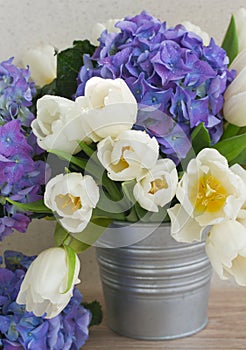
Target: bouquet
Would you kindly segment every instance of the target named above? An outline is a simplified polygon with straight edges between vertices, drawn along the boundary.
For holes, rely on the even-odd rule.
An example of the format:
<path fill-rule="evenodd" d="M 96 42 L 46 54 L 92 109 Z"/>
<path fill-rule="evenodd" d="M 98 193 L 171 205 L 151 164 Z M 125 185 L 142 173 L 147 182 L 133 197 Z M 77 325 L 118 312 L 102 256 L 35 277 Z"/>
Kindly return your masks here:
<path fill-rule="evenodd" d="M 245 10 L 241 8 L 231 19 L 221 47 L 198 27 L 186 22 L 171 28 L 146 12 L 96 26 L 95 40 L 74 41 L 73 46 L 60 52 L 49 46 L 29 51 L 24 59 L 28 68 L 18 68 L 11 59 L 0 64 L 1 168 L 1 240 L 15 229 L 24 232 L 33 218 L 48 218 L 57 222 L 54 234 L 56 247 L 47 249 L 32 261 L 15 296 L 17 305 L 25 305 L 26 312 L 51 321 L 63 313 L 74 298 L 80 267 L 78 254 L 94 244 L 107 227 L 115 220 L 127 222 L 171 222 L 171 234 L 177 241 L 188 242 L 206 240 L 206 251 L 216 272 L 223 279 L 233 276 L 238 284 L 246 285 L 245 263 L 246 255 L 246 157 L 245 79 L 246 55 L 242 32 L 246 29 Z"/>

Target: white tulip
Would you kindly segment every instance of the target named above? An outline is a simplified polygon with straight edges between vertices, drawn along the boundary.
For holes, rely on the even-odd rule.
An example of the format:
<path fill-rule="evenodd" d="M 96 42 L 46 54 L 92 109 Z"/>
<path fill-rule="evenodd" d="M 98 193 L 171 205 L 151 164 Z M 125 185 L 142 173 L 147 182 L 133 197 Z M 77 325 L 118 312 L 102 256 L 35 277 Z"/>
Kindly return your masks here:
<path fill-rule="evenodd" d="M 239 8 L 234 14 L 234 15 L 236 26 L 238 37 L 239 48 L 239 52 L 246 48 L 246 9 L 244 8 Z"/>
<path fill-rule="evenodd" d="M 210 42 L 210 37 L 207 32 L 203 31 L 199 26 L 194 24 L 189 21 L 183 21 L 181 24 L 187 29 L 185 30 L 192 32 L 196 34 L 202 39 L 203 43 L 204 46 L 208 46 Z"/>
<path fill-rule="evenodd" d="M 240 127 L 246 126 L 246 65 L 238 74 L 229 86 L 225 92 L 224 96 L 225 102 L 224 100 L 223 110 L 224 118 L 229 122 Z"/>
<path fill-rule="evenodd" d="M 95 208 L 99 198 L 99 189 L 92 177 L 88 175 L 82 176 L 82 173 L 69 173 L 64 175 L 60 174 L 50 180 L 47 184 L 45 189 L 44 198 L 45 205 L 58 215 L 58 220 L 65 229 L 70 232 L 75 233 L 82 232 L 89 222 L 91 218 L 93 208 Z"/>
<path fill-rule="evenodd" d="M 87 81 L 85 88 L 85 96 L 79 97 L 75 101 L 84 111 L 87 102 L 87 112 L 86 121 L 89 126 L 89 137 L 96 142 L 102 140 L 108 136 L 115 137 L 123 130 L 130 130 L 136 121 L 137 115 L 137 103 L 129 88 L 123 79 L 105 79 L 98 77 L 93 77 Z"/>
<path fill-rule="evenodd" d="M 90 41 L 93 45 L 98 46 L 99 44 L 99 39 L 101 35 L 104 30 L 107 30 L 108 33 L 116 33 L 120 32 L 120 29 L 115 27 L 115 24 L 121 20 L 119 19 L 110 19 L 103 23 L 98 23 L 94 26 L 91 37 Z"/>
<path fill-rule="evenodd" d="M 67 292 L 68 274 L 67 252 L 62 248 L 55 247 L 57 248 L 50 248 L 42 252 L 38 256 L 32 263 L 28 269 L 23 281 L 18 295 L 16 300 L 18 304 L 26 304 L 26 310 L 33 313 L 37 316 L 42 316 L 46 314 L 45 318 L 52 318 L 58 315 L 66 306 L 69 302 L 73 294 L 73 286 L 81 281 L 78 278 L 80 267 L 80 262 L 76 254 L 76 260 L 74 273 L 71 287 Z"/>
<path fill-rule="evenodd" d="M 206 251 L 209 258 L 213 267 L 220 277 L 222 279 L 226 279 L 233 275 L 238 285 L 246 286 L 246 273 L 245 275 L 246 267 L 246 227 L 239 222 L 235 220 L 230 220 L 213 226 L 210 232 L 207 237 L 206 242 Z"/>
<path fill-rule="evenodd" d="M 137 179 L 137 183 L 134 187 L 133 192 L 134 196 L 140 205 L 140 206 L 149 211 L 158 212 L 159 208 L 157 207 L 163 207 L 172 200 L 175 194 L 178 181 L 178 176 L 175 163 L 169 159 L 159 159 L 154 167 L 147 172 L 147 174 Z"/>
<path fill-rule="evenodd" d="M 55 150 L 53 149 L 64 151 L 73 154 L 77 153 L 80 149 L 78 145 L 78 140 L 82 140 L 85 139 L 88 132 L 86 121 L 82 122 L 83 118 L 81 110 L 80 112 L 75 104 L 76 103 L 68 99 L 62 97 L 49 95 L 45 95 L 37 101 L 37 116 L 31 125 L 33 132 L 37 138 L 37 142 L 40 147 L 45 150 Z M 82 123 L 83 123 L 84 128 L 81 127 Z"/>
<path fill-rule="evenodd" d="M 171 221 L 171 234 L 173 238 L 177 241 L 182 242 L 186 242 L 188 243 L 196 241 L 201 241 L 203 232 L 204 231 L 204 227 L 200 226 L 198 222 L 188 214 L 184 208 L 184 207 L 179 204 L 177 204 L 171 208 L 170 207 L 167 211 Z"/>
<path fill-rule="evenodd" d="M 30 68 L 31 76 L 34 82 L 41 87 L 52 82 L 56 78 L 57 70 L 57 58 L 55 54 L 55 50 L 53 46 L 49 45 L 44 45 L 37 48 L 30 49 L 25 52 L 22 58 L 22 64 L 26 66 L 27 64 Z"/>
<path fill-rule="evenodd" d="M 159 153 L 159 148 L 157 140 L 154 137 L 152 138 L 146 133 L 142 131 L 132 130 L 128 130 L 120 133 L 116 139 L 108 137 L 98 143 L 98 153 L 97 151 L 98 158 L 107 171 L 110 179 L 117 181 L 125 181 L 134 179 L 142 176 L 146 170 L 151 169 L 156 165 Z"/>
<path fill-rule="evenodd" d="M 191 160 L 188 165 L 187 170 L 178 185 L 176 194 L 177 198 L 189 216 L 195 219 L 199 225 L 204 227 L 208 225 L 217 224 L 221 222 L 236 218 L 240 209 L 245 201 L 246 191 L 246 185 L 241 177 L 229 168 L 226 158 L 221 155 L 216 149 L 203 149 L 196 158 Z"/>
<path fill-rule="evenodd" d="M 239 53 L 232 62 L 230 66 L 230 69 L 232 69 L 236 70 L 237 76 L 246 66 L 246 49 L 245 49 L 240 52 Z"/>

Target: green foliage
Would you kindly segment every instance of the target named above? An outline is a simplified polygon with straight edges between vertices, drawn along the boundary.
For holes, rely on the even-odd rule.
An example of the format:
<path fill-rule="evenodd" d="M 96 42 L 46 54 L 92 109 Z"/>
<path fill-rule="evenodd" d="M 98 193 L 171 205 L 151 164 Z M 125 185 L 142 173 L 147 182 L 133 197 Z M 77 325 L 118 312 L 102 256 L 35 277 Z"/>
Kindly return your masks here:
<path fill-rule="evenodd" d="M 73 47 L 69 48 L 58 53 L 57 58 L 57 70 L 56 89 L 56 93 L 61 96 L 71 99 L 75 93 L 77 88 L 77 77 L 80 69 L 83 64 L 83 55 L 88 54 L 92 55 L 95 50 L 95 46 L 91 45 L 88 40 L 82 41 L 73 41 Z"/>
<path fill-rule="evenodd" d="M 185 170 L 190 160 L 196 157 L 196 156 L 201 150 L 205 148 L 209 148 L 211 145 L 210 135 L 209 135 L 208 131 L 204 125 L 204 123 L 201 123 L 192 131 L 191 136 L 191 144 L 192 146 L 189 152 L 187 153 L 186 158 L 181 161 L 181 164 L 182 170 Z"/>
<path fill-rule="evenodd" d="M 236 26 L 234 16 L 232 16 L 226 33 L 222 43 L 222 47 L 227 53 L 229 60 L 230 63 L 233 63 L 232 62 L 237 55 L 238 53 L 238 38 Z"/>
<path fill-rule="evenodd" d="M 246 164 L 246 133 L 238 135 L 222 140 L 213 146 L 213 148 L 217 149 L 221 154 L 227 158 L 229 164 L 232 165 L 236 163 L 242 164 Z"/>
<path fill-rule="evenodd" d="M 90 327 L 92 326 L 99 325 L 102 321 L 103 317 L 102 308 L 99 302 L 95 300 L 95 301 L 89 303 L 85 302 L 82 303 L 83 306 L 91 312 L 92 316 L 92 318 L 90 323 Z"/>
<path fill-rule="evenodd" d="M 230 138 L 237 135 L 240 132 L 241 128 L 235 125 L 229 123 L 228 122 L 225 126 L 223 134 L 221 138 L 221 140 L 223 140 L 229 138 Z"/>
<path fill-rule="evenodd" d="M 112 221 L 113 220 L 107 217 L 92 217 L 92 218 L 88 224 L 82 232 L 76 233 L 70 233 L 70 236 L 74 238 L 88 247 L 94 244 L 97 240 L 111 223 Z"/>
<path fill-rule="evenodd" d="M 75 270 L 76 264 L 76 254 L 75 252 L 70 246 L 64 245 L 64 248 L 66 252 L 67 257 L 68 273 L 67 287 L 63 294 L 67 293 L 71 288 L 73 284 Z"/>
<path fill-rule="evenodd" d="M 52 211 L 48 208 L 45 205 L 42 199 L 34 202 L 27 203 L 23 203 L 17 202 L 8 198 L 6 198 L 6 201 L 20 209 L 25 211 L 29 211 L 35 213 L 48 214 L 52 214 Z"/>
<path fill-rule="evenodd" d="M 54 238 L 56 246 L 60 246 L 63 245 L 64 242 L 69 235 L 67 231 L 57 222 L 54 234 Z"/>
<path fill-rule="evenodd" d="M 77 166 L 83 170 L 85 169 L 87 162 L 87 160 L 85 159 L 80 158 L 75 156 L 73 156 L 69 153 L 63 151 L 55 150 L 48 150 L 49 153 L 57 155 L 60 159 L 68 161 L 68 163 L 71 163 Z"/>

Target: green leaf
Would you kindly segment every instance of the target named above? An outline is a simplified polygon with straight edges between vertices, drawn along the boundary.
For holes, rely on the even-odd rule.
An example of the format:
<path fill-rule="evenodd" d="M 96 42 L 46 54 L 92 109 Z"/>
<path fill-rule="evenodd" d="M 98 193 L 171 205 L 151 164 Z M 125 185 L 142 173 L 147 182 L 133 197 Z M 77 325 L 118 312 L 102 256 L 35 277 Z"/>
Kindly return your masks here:
<path fill-rule="evenodd" d="M 99 325 L 102 321 L 103 317 L 102 308 L 99 302 L 95 300 L 95 301 L 89 303 L 85 302 L 82 303 L 83 306 L 91 312 L 92 316 L 92 318 L 90 323 L 90 327 L 92 326 Z"/>
<path fill-rule="evenodd" d="M 221 154 L 227 158 L 229 164 L 232 165 L 236 163 L 242 164 L 246 164 L 246 133 L 243 133 L 245 134 L 235 136 L 221 141 L 214 145 L 213 148 L 217 149 Z"/>
<path fill-rule="evenodd" d="M 102 234 L 105 230 L 111 223 L 113 219 L 107 218 L 103 218 L 99 217 L 101 218 L 92 218 L 91 220 L 83 231 L 79 233 L 70 233 L 70 237 L 71 236 L 77 240 L 89 246 L 93 245 L 96 241 Z"/>
<path fill-rule="evenodd" d="M 54 238 L 56 246 L 60 246 L 63 245 L 64 242 L 69 235 L 67 230 L 66 230 L 58 223 L 57 222 L 54 234 Z"/>
<path fill-rule="evenodd" d="M 209 147 L 210 147 L 211 142 L 210 137 L 208 131 L 204 125 L 204 123 L 200 123 L 192 132 L 191 135 L 192 147 L 196 155 L 203 149 Z"/>
<path fill-rule="evenodd" d="M 140 219 L 139 218 L 136 211 L 135 206 L 133 206 L 130 211 L 126 218 L 126 221 L 132 222 L 136 222 Z"/>
<path fill-rule="evenodd" d="M 142 222 L 163 222 L 167 216 L 167 208 L 165 207 L 161 208 L 160 206 L 158 212 L 152 212 L 148 211 L 143 208 L 137 203 L 135 205 L 136 212 Z"/>
<path fill-rule="evenodd" d="M 87 160 L 73 156 L 70 154 L 69 153 L 57 150 L 48 150 L 49 153 L 57 155 L 58 157 L 71 163 L 77 166 L 82 169 L 85 169 L 87 162 Z"/>
<path fill-rule="evenodd" d="M 92 156 L 95 152 L 96 151 L 89 146 L 89 145 L 82 141 L 79 141 L 78 143 L 82 150 L 89 158 L 92 157 Z"/>
<path fill-rule="evenodd" d="M 68 273 L 68 277 L 66 290 L 62 293 L 64 294 L 68 292 L 71 288 L 73 284 L 75 270 L 76 262 L 76 254 L 75 252 L 70 246 L 64 245 L 64 248 L 66 252 L 67 257 Z"/>
<path fill-rule="evenodd" d="M 181 165 L 183 170 L 184 170 L 188 167 L 187 166 L 191 159 L 195 158 L 198 153 L 203 149 L 205 148 L 209 148 L 211 146 L 211 142 L 210 137 L 208 131 L 204 125 L 204 123 L 200 123 L 192 132 L 191 135 L 191 139 L 192 147 L 185 157 L 185 159 L 181 160 Z"/>
<path fill-rule="evenodd" d="M 42 199 L 34 202 L 26 203 L 22 203 L 14 201 L 9 198 L 6 198 L 6 201 L 22 210 L 37 213 L 47 214 L 51 214 L 53 213 L 50 209 L 46 207 Z"/>
<path fill-rule="evenodd" d="M 56 83 L 57 95 L 72 99 L 71 98 L 75 94 L 77 87 L 77 78 L 79 71 L 83 64 L 83 55 L 86 54 L 92 55 L 95 50 L 95 46 L 91 45 L 87 39 L 83 41 L 73 41 L 73 47 L 60 52 L 57 56 L 57 76 Z"/>
<path fill-rule="evenodd" d="M 238 53 L 238 37 L 236 25 L 234 16 L 232 16 L 226 33 L 222 43 L 222 48 L 226 51 L 229 58 L 229 62 L 232 63 L 232 62 L 237 55 Z"/>
<path fill-rule="evenodd" d="M 113 220 L 124 221 L 126 218 L 125 214 L 119 211 L 120 212 L 117 212 L 109 211 L 109 208 L 107 209 L 108 211 L 105 211 L 99 208 L 95 208 L 93 211 L 93 216 L 96 220 L 97 219 L 105 218 Z"/>
<path fill-rule="evenodd" d="M 90 247 L 91 246 L 78 240 L 73 237 L 70 236 L 70 240 L 69 245 L 77 254 L 81 253 Z"/>
<path fill-rule="evenodd" d="M 237 135 L 241 129 L 240 127 L 232 124 L 228 123 L 225 128 L 225 129 L 221 138 L 221 140 L 223 140 L 227 138 L 230 138 Z"/>
<path fill-rule="evenodd" d="M 122 188 L 123 192 L 131 203 L 135 204 L 136 202 L 136 200 L 133 194 L 133 190 L 135 185 L 136 185 L 136 180 L 132 180 L 130 181 L 126 181 L 122 183 Z"/>

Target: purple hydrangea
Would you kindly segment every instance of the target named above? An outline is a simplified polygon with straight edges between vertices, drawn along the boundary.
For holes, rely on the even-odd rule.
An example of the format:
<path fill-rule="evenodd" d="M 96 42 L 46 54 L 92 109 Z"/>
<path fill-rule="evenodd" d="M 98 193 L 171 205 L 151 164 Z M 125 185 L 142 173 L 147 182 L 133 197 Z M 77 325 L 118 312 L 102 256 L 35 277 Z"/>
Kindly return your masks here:
<path fill-rule="evenodd" d="M 29 69 L 22 69 L 18 67 L 13 64 L 13 57 L 7 60 L 0 63 L 0 124 L 16 119 L 20 120 L 22 125 L 26 127 L 29 127 L 34 117 L 29 108 L 32 104 L 32 99 L 36 92 L 34 82 L 29 81 L 30 77 L 30 73 Z"/>
<path fill-rule="evenodd" d="M 74 294 L 66 308 L 57 316 L 51 319 L 46 319 L 42 317 L 37 317 L 32 313 L 26 311 L 24 306 L 20 305 L 15 302 L 22 281 L 26 270 L 35 257 L 27 257 L 21 253 L 15 252 L 5 252 L 5 268 L 0 268 L 0 347 L 11 350 L 22 350 L 26 349 L 33 350 L 39 349 L 46 350 L 79 350 L 84 344 L 88 338 L 89 330 L 89 326 L 91 319 L 91 313 L 81 305 L 82 295 L 76 287 L 74 290 Z"/>
<path fill-rule="evenodd" d="M 214 43 L 212 38 L 208 46 L 204 46 L 201 38 L 194 33 L 188 31 L 181 25 L 169 28 L 163 23 L 145 12 L 133 17 L 127 17 L 115 25 L 120 29 L 120 33 L 109 33 L 105 30 L 99 39 L 100 44 L 92 56 L 84 55 L 84 65 L 79 72 L 77 96 L 83 95 L 86 81 L 93 76 L 98 76 L 111 79 L 120 78 L 124 79 L 133 93 L 138 103 L 138 116 L 135 128 L 145 130 L 152 136 L 156 137 L 163 153 L 177 161 L 185 157 L 191 146 L 190 137 L 192 130 L 203 121 L 210 135 L 212 144 L 217 143 L 222 134 L 223 120 L 222 111 L 223 101 L 223 94 L 227 86 L 234 77 L 234 72 L 228 72 L 228 59 L 225 51 Z"/>
<path fill-rule="evenodd" d="M 2 201 L 0 207 L 0 240 L 12 233 L 14 229 L 21 232 L 25 232 L 30 221 L 30 217 L 31 213 L 19 212 L 15 207 L 4 201 L 4 198 L 7 197 L 11 199 L 22 203 L 33 202 L 42 198 L 42 184 L 43 186 L 49 176 L 46 170 L 46 163 L 40 160 L 38 161 L 33 161 L 33 149 L 27 142 L 27 140 L 21 129 L 21 122 L 18 120 L 12 120 L 0 127 L 0 188 Z"/>
<path fill-rule="evenodd" d="M 0 63 L 0 241 L 15 230 L 25 232 L 31 220 L 31 213 L 27 212 L 19 212 L 16 208 L 5 201 L 5 197 L 22 203 L 33 202 L 42 198 L 43 186 L 49 177 L 48 169 L 44 161 L 37 158 L 37 155 L 42 155 L 31 130 L 30 125 L 34 117 L 31 111 L 33 97 L 36 93 L 34 83 L 30 81 L 30 74 L 29 69 L 21 69 L 13 64 L 13 58 Z"/>

